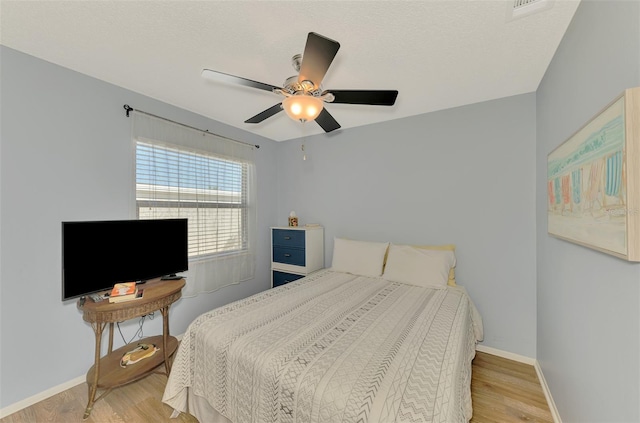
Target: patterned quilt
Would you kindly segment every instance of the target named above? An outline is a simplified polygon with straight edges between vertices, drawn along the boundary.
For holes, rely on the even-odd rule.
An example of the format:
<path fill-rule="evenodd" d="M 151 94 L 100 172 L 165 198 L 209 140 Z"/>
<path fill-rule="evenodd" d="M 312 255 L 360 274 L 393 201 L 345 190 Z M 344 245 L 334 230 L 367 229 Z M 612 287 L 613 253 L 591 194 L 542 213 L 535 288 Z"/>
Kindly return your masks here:
<path fill-rule="evenodd" d="M 471 361 L 475 354 L 475 342 L 482 339 L 482 322 L 476 310 L 463 288 L 430 289 L 370 278 L 323 270 L 305 278 L 252 296 L 205 313 L 192 322 L 181 341 L 162 400 L 178 411 L 189 412 L 189 398 L 199 398 L 233 423 L 255 422 L 266 423 L 310 422 L 319 423 L 342 422 L 467 422 L 471 417 Z M 201 422 L 211 421 L 205 416 L 197 416 Z"/>

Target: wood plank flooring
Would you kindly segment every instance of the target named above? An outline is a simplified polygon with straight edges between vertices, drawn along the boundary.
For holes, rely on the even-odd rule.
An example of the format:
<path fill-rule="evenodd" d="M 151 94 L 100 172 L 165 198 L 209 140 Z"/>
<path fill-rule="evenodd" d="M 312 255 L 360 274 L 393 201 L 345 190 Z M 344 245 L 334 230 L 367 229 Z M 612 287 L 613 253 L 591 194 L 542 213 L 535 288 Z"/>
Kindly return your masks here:
<path fill-rule="evenodd" d="M 474 413 L 471 423 L 494 423 L 527 422 L 554 423 L 534 368 L 531 366 L 484 353 L 478 352 L 473 362 L 472 379 L 472 397 Z M 96 403 L 87 423 L 133 423 L 137 422 L 197 423 L 197 419 L 191 416 L 182 414 L 176 419 L 169 419 L 173 409 L 160 402 L 166 381 L 166 375 L 154 374 L 146 378 L 114 390 Z M 64 423 L 81 422 L 88 395 L 86 384 L 81 384 L 6 417 L 0 420 L 0 423 Z"/>
<path fill-rule="evenodd" d="M 471 423 L 494 423 L 527 422 L 553 423 L 553 419 L 536 372 L 533 366 L 509 360 L 489 354 L 478 352 L 473 362 L 471 387 L 472 393 L 473 415 Z"/>

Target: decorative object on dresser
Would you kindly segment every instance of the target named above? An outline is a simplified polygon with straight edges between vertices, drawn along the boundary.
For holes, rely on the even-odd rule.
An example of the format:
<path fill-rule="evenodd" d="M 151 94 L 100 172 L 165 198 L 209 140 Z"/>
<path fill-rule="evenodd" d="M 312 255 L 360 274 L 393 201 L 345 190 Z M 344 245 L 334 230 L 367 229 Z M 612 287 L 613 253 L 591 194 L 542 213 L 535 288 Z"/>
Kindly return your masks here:
<path fill-rule="evenodd" d="M 324 228 L 315 224 L 314 226 L 291 227 L 271 227 L 271 253 L 272 287 L 276 287 L 296 280 L 324 267 Z"/>
<path fill-rule="evenodd" d="M 290 227 L 297 227 L 298 225 L 298 218 L 296 215 L 295 211 L 291 211 L 289 215 L 288 221 Z"/>

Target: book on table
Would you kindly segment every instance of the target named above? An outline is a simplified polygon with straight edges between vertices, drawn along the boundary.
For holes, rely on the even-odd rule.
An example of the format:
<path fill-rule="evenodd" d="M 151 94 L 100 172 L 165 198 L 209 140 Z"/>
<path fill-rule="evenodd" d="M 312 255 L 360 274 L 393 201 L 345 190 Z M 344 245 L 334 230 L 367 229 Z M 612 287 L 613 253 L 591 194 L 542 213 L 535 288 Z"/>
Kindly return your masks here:
<path fill-rule="evenodd" d="M 121 283 L 116 283 L 113 288 L 110 294 L 109 298 L 109 302 L 113 303 L 117 302 L 126 301 L 131 299 L 135 299 L 138 292 L 137 286 L 135 282 L 125 282 Z"/>
<path fill-rule="evenodd" d="M 138 290 L 137 290 L 135 295 L 131 297 L 127 296 L 126 298 L 116 297 L 114 301 L 111 301 L 111 303 L 117 303 L 141 299 L 143 296 L 144 289 L 140 289 Z"/>

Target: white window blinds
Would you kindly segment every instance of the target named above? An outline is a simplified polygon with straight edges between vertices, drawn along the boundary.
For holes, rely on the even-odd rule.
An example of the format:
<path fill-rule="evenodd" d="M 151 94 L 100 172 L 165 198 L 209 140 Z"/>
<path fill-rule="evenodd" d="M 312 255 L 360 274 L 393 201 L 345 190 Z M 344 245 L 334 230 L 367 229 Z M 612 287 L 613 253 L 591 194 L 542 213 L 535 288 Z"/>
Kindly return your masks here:
<path fill-rule="evenodd" d="M 189 226 L 189 257 L 193 259 L 205 259 L 211 255 L 241 251 L 247 249 L 248 233 L 247 164 L 200 153 L 182 150 L 176 147 L 159 146 L 139 141 L 136 146 L 136 200 L 139 219 L 188 218 Z"/>
<path fill-rule="evenodd" d="M 185 295 L 207 292 L 254 277 L 255 261 L 254 243 L 255 211 L 253 147 L 134 111 L 133 137 L 135 142 L 136 160 L 136 204 L 138 219 L 187 218 L 189 233 L 189 269 Z"/>

